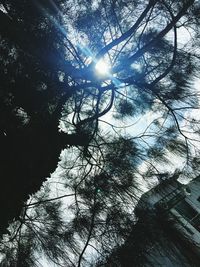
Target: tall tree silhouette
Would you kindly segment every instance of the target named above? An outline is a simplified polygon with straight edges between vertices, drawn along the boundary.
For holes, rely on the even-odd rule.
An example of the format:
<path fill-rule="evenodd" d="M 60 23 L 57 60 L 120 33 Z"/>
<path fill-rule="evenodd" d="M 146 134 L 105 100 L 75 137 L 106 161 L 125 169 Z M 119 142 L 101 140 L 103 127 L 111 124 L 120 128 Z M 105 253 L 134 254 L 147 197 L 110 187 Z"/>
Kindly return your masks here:
<path fill-rule="evenodd" d="M 23 253 L 33 256 L 32 251 L 39 244 L 51 259 L 56 259 L 58 263 L 81 266 L 85 259 L 85 252 L 93 243 L 98 241 L 106 246 L 100 248 L 101 253 L 106 254 L 116 242 L 122 242 L 130 232 L 133 219 L 130 207 L 138 197 L 138 182 L 140 178 L 166 178 L 174 172 L 158 167 L 169 164 L 169 154 L 184 161 L 180 173 L 186 176 L 199 168 L 198 155 L 198 147 L 199 121 L 188 112 L 198 109 L 198 93 L 194 85 L 194 78 L 198 77 L 199 65 L 199 3 L 187 0 L 181 1 L 160 1 L 156 0 L 142 1 L 124 1 L 120 0 L 106 1 L 42 1 L 24 0 L 20 2 L 5 0 L 0 2 L 1 91 L 0 106 L 0 132 L 1 154 L 0 158 L 2 182 L 0 198 L 1 202 L 0 234 L 5 233 L 9 220 L 19 219 L 11 241 L 21 236 L 25 236 L 17 244 L 13 260 L 19 259 Z M 66 157 L 60 161 L 63 168 L 62 178 L 72 200 L 71 209 L 74 215 L 73 220 L 67 226 L 59 214 L 60 206 L 55 210 L 48 200 L 47 194 L 30 207 L 38 206 L 37 210 L 45 203 L 45 212 L 35 211 L 37 215 L 27 213 L 25 204 L 29 196 L 39 190 L 45 180 L 57 167 L 61 151 L 67 147 Z M 77 232 L 83 243 L 72 247 L 76 263 L 61 248 L 69 239 L 73 240 Z M 42 215 L 51 214 L 55 220 L 48 218 L 51 226 L 44 236 L 38 226 L 37 217 Z M 135 125 L 139 118 L 150 118 L 146 125 L 139 123 L 124 134 L 117 124 L 121 123 L 124 129 L 126 122 Z M 182 30 L 191 34 L 190 40 L 181 45 Z M 52 245 L 54 239 L 44 241 L 56 221 L 56 225 L 52 230 L 56 245 Z M 35 232 L 35 240 L 28 246 Z M 109 113 L 111 118 L 105 118 Z"/>

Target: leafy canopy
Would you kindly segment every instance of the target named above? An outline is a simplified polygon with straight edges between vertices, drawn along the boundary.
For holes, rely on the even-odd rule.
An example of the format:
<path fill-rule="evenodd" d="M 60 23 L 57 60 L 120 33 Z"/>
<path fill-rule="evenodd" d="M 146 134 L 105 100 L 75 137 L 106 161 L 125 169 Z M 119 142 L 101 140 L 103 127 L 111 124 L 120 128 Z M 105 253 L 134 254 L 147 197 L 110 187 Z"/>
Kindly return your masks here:
<path fill-rule="evenodd" d="M 143 190 L 142 183 L 151 186 L 158 180 L 166 179 L 174 174 L 193 177 L 199 172 L 199 122 L 195 112 L 199 107 L 199 95 L 195 84 L 199 71 L 199 2 L 190 0 L 178 1 L 165 0 L 133 1 L 114 0 L 108 1 L 49 1 L 17 1 L 5 0 L 0 2 L 0 41 L 2 66 L 1 70 L 1 113 L 0 117 L 2 153 L 1 158 L 2 172 L 8 179 L 3 182 L 3 188 L 1 209 L 3 214 L 1 233 L 5 233 L 8 220 L 17 219 L 9 228 L 10 235 L 4 236 L 4 244 L 1 244 L 2 266 L 38 266 L 38 255 L 44 254 L 58 266 L 94 266 L 97 257 L 105 259 L 112 249 L 126 240 L 136 219 L 133 212 L 135 204 Z M 43 185 L 41 191 L 27 201 L 28 197 L 39 189 L 47 176 L 56 168 L 61 150 L 63 150 L 56 174 Z"/>

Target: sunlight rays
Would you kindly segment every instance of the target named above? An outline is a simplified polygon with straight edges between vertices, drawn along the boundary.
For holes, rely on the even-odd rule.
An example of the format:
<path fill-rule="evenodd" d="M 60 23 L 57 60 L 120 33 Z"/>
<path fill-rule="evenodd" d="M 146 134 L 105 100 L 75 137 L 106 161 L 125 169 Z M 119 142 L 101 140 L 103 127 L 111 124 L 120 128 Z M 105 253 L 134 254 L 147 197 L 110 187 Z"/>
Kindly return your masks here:
<path fill-rule="evenodd" d="M 108 75 L 110 71 L 110 67 L 108 63 L 107 63 L 103 60 L 102 59 L 98 61 L 95 66 L 95 69 L 98 74 L 103 76 Z"/>

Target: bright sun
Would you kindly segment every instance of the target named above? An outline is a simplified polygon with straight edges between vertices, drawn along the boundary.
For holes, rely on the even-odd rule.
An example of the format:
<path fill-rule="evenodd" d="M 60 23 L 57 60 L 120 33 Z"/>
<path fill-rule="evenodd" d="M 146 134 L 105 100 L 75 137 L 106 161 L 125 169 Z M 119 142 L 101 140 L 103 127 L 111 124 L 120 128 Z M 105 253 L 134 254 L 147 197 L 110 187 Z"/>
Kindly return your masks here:
<path fill-rule="evenodd" d="M 105 61 L 101 60 L 100 60 L 96 63 L 95 68 L 98 74 L 103 75 L 103 76 L 109 74 L 110 67 L 109 66 Z"/>

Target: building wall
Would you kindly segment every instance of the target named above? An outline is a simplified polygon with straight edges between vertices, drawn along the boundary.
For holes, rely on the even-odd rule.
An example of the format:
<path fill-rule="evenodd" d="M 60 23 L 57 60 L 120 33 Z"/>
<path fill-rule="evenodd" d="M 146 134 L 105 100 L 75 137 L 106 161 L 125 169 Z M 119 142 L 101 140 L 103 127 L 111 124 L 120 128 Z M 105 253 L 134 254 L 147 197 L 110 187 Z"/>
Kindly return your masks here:
<path fill-rule="evenodd" d="M 155 259 L 161 262 L 159 266 L 188 266 L 200 266 L 200 177 L 198 177 L 186 185 L 182 185 L 176 180 L 170 179 L 172 180 L 165 181 L 145 194 L 143 195 L 136 208 L 136 213 L 140 219 L 143 215 L 141 214 L 148 214 L 155 213 L 155 220 L 159 220 L 159 225 L 164 227 L 163 232 L 160 236 L 161 241 L 165 233 L 167 233 L 167 235 L 164 242 L 156 242 L 155 248 L 154 248 L 148 258 L 155 262 Z M 188 260 L 188 256 L 194 261 L 191 265 Z M 167 254 L 166 253 L 170 247 L 171 252 Z M 177 265 L 173 262 L 176 258 Z M 179 260 L 181 258 L 182 265 Z"/>

